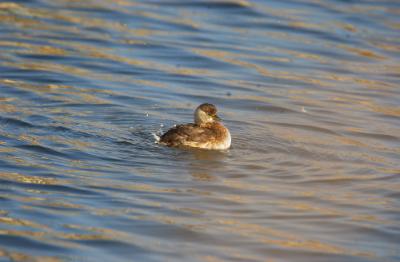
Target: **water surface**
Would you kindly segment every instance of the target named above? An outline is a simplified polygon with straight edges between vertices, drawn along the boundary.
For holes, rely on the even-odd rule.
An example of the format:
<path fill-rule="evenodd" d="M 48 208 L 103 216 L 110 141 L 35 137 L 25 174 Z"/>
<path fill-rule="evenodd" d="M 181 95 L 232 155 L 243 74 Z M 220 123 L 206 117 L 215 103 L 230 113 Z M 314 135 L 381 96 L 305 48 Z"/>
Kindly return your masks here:
<path fill-rule="evenodd" d="M 99 0 L 95 1 L 32 0 L 28 1 L 0 1 L 0 261 L 360 261 L 400 261 L 400 33 L 400 5 L 398 1 L 304 1 L 247 1 L 243 0 L 213 1 L 161 1 Z M 167 149 L 154 143 L 153 135 L 177 123 L 191 122 L 194 108 L 202 102 L 215 103 L 233 138 L 232 148 L 226 152 Z"/>

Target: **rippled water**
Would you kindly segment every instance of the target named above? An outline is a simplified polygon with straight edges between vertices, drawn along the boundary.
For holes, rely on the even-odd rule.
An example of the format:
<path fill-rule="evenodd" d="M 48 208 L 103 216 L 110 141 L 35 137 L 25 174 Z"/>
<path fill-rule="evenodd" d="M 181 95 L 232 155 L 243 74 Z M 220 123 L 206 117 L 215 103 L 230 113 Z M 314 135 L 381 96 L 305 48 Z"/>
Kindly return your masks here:
<path fill-rule="evenodd" d="M 362 261 L 400 261 L 400 5 L 399 1 L 320 1 L 316 0 L 264 1 L 227 0 L 209 1 L 114 1 L 23 0 L 10 2 L 0 1 L 0 261 Z M 177 123 L 191 122 L 194 108 L 203 101 L 216 104 L 233 137 L 233 147 L 227 152 L 192 151 L 167 148 L 155 144 L 153 135 Z"/>

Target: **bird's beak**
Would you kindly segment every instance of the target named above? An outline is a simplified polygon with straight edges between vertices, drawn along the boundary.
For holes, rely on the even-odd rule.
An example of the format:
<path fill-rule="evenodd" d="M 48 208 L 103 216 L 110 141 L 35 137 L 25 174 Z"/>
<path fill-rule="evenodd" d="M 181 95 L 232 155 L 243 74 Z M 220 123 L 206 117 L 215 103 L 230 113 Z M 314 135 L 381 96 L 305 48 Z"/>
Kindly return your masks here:
<path fill-rule="evenodd" d="M 215 120 L 216 120 L 220 121 L 221 119 L 218 115 L 214 115 L 213 118 Z"/>

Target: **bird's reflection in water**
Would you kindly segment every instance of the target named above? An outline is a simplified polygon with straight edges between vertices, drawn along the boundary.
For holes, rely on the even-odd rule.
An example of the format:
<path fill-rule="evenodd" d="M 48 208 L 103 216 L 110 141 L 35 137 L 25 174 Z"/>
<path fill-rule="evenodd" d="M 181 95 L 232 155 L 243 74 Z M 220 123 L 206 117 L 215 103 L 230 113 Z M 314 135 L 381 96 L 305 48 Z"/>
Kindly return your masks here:
<path fill-rule="evenodd" d="M 188 168 L 189 171 L 192 176 L 193 180 L 207 182 L 217 181 L 217 174 L 221 172 L 226 167 L 226 163 L 228 152 L 224 151 L 207 150 L 195 149 L 196 150 L 190 149 L 192 150 L 188 150 L 191 160 L 189 163 Z"/>
<path fill-rule="evenodd" d="M 198 172 L 200 173 L 191 173 L 193 180 L 198 181 L 207 182 L 211 182 L 216 180 L 216 177 L 212 175 L 206 174 L 208 173 L 204 173 Z"/>
<path fill-rule="evenodd" d="M 229 151 L 223 151 L 209 150 L 197 149 L 193 149 L 189 152 L 193 155 L 196 160 L 208 161 L 210 163 L 222 163 L 224 159 L 225 160 L 227 156 Z"/>

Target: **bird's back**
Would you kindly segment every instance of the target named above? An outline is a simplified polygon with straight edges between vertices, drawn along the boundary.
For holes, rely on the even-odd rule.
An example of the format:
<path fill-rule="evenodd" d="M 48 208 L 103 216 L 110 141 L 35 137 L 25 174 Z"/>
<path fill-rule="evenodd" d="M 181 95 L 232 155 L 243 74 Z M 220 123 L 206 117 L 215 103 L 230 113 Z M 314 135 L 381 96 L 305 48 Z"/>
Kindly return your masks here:
<path fill-rule="evenodd" d="M 229 131 L 221 124 L 217 123 L 213 123 L 208 125 L 203 126 L 199 126 L 195 124 L 190 124 L 178 125 L 171 129 L 161 136 L 160 143 L 173 147 L 193 147 L 207 149 L 225 149 L 229 148 L 230 144 L 230 136 Z"/>

